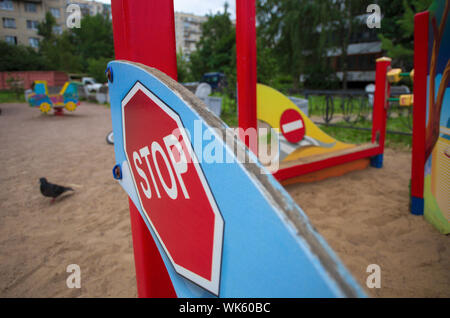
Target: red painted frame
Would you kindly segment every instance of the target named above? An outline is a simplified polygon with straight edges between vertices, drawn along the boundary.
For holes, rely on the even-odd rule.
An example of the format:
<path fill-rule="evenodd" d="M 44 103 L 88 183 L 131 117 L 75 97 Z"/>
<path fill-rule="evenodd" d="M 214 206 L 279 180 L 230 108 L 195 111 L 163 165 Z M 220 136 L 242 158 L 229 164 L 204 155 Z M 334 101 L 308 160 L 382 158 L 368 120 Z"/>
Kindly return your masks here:
<path fill-rule="evenodd" d="M 257 128 L 256 87 L 257 78 L 256 41 L 256 31 L 255 16 L 256 12 L 255 5 L 255 0 L 236 0 L 236 52 L 237 74 L 238 117 L 238 126 L 244 130 Z M 240 134 L 240 138 L 250 149 L 253 153 L 257 154 L 257 144 L 250 144 L 249 140 L 244 140 L 244 134 Z"/>
<path fill-rule="evenodd" d="M 411 180 L 411 212 L 414 214 L 423 214 L 424 204 L 423 200 L 424 182 L 425 151 L 426 118 L 427 96 L 428 53 L 429 21 L 429 11 L 415 14 L 414 21 L 414 78 L 413 89 L 414 95 L 413 118 L 412 155 Z"/>
<path fill-rule="evenodd" d="M 176 80 L 177 73 L 173 0 L 159 1 L 137 0 L 132 1 L 120 0 L 112 0 L 111 5 L 112 9 L 115 58 L 141 63 L 161 70 Z M 130 214 L 135 262 L 138 297 L 177 297 L 169 275 L 158 249 L 142 217 L 133 202 L 129 199 Z"/>

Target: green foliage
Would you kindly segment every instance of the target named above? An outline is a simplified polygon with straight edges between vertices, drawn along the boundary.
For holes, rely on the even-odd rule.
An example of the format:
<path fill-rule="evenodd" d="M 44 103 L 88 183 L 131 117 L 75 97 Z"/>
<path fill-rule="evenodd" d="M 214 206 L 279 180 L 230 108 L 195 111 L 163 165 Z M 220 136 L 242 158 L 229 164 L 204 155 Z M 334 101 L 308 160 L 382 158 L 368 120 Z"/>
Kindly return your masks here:
<path fill-rule="evenodd" d="M 64 31 L 61 35 L 54 32 L 56 21 L 51 12 L 47 12 L 44 20 L 38 24 L 38 33 L 42 38 L 40 42 L 38 53 L 30 47 L 19 45 L 12 45 L 0 40 L 0 71 L 33 70 L 55 70 L 64 71 L 70 73 L 87 73 L 99 82 L 105 82 L 105 77 L 104 72 L 106 68 L 107 62 L 113 59 L 114 53 L 112 25 L 108 18 L 99 14 L 95 16 L 85 16 L 81 21 L 81 28 L 76 28 Z"/>
<path fill-rule="evenodd" d="M 73 43 L 76 49 L 75 51 L 77 55 L 81 57 L 85 64 L 83 67 L 87 67 L 87 61 L 92 58 L 94 59 L 98 59 L 107 57 L 112 59 L 114 55 L 114 50 L 112 26 L 111 22 L 104 16 L 100 14 L 93 16 L 85 16 L 81 21 L 81 27 L 72 29 L 73 37 Z"/>
<path fill-rule="evenodd" d="M 384 11 L 384 16 L 381 22 L 381 27 L 379 37 L 382 42 L 382 48 L 386 51 L 387 55 L 393 59 L 393 65 L 408 70 L 412 69 L 413 65 L 414 43 L 414 15 L 419 12 L 425 11 L 431 4 L 434 0 L 380 0 L 380 6 Z"/>
<path fill-rule="evenodd" d="M 65 31 L 61 34 L 55 34 L 54 29 L 56 25 L 56 20 L 50 12 L 47 12 L 44 20 L 38 24 L 38 33 L 42 38 L 39 45 L 39 51 L 37 52 L 30 47 L 10 45 L 0 40 L 0 70 L 4 71 L 23 70 L 58 70 L 67 72 L 86 73 L 98 80 L 104 81 L 104 72 L 106 65 L 106 61 L 112 60 L 114 55 L 112 28 L 111 22 L 102 15 L 90 16 L 85 16 L 81 21 L 81 28 L 77 28 Z"/>
<path fill-rule="evenodd" d="M 189 67 L 189 63 L 187 59 L 183 54 L 182 51 L 178 51 L 180 52 L 177 52 L 177 65 L 178 81 L 181 82 L 190 82 L 194 81 Z"/>
<path fill-rule="evenodd" d="M 236 60 L 235 47 L 235 30 L 230 18 L 227 4 L 225 4 L 225 9 L 223 13 L 218 13 L 214 15 L 209 15 L 207 21 L 202 24 L 202 36 L 197 46 L 197 50 L 190 55 L 190 61 L 189 66 L 192 78 L 198 81 L 201 80 L 203 74 L 209 72 L 221 72 L 226 74 L 229 84 L 234 85 L 230 83 L 235 77 Z"/>
<path fill-rule="evenodd" d="M 324 125 L 320 125 L 320 128 L 329 135 L 343 142 L 359 144 L 370 142 L 371 138 L 371 131 L 337 127 Z M 408 135 L 404 135 L 387 133 L 386 136 L 385 143 L 386 147 L 399 148 L 411 147 L 412 143 L 412 136 Z M 400 122 L 404 118 L 389 118 L 387 122 L 387 130 L 403 131 L 404 129 Z M 372 123 L 368 121 L 361 121 L 356 127 L 372 128 Z M 337 125 L 349 125 L 345 122 L 338 122 Z"/>
<path fill-rule="evenodd" d="M 24 90 L 23 86 L 23 82 L 20 78 L 16 78 L 8 75 L 7 79 L 6 80 L 7 84 L 10 88 L 10 91 L 14 94 L 15 94 L 17 99 L 19 99 Z"/>
<path fill-rule="evenodd" d="M 270 51 L 265 53 L 271 66 L 276 63 L 276 67 L 272 66 L 273 71 L 288 75 L 293 79 L 292 85 L 295 90 L 299 87 L 300 76 L 313 83 L 319 83 L 326 87 L 328 78 L 320 75 L 330 73 L 330 71 L 326 55 L 330 36 L 331 28 L 326 26 L 330 23 L 330 10 L 334 1 L 287 0 L 283 1 L 269 0 L 258 0 L 257 5 L 259 47 L 263 47 Z M 319 82 L 312 77 L 322 77 Z M 272 72 L 272 78 L 277 76 Z"/>
<path fill-rule="evenodd" d="M 293 80 L 291 75 L 275 74 L 269 85 L 270 86 L 279 91 L 285 94 L 288 94 L 290 88 L 291 89 L 293 85 Z"/>
<path fill-rule="evenodd" d="M 222 109 L 221 118 L 228 126 L 233 127 L 237 127 L 238 125 L 237 110 L 237 105 L 236 100 L 225 93 L 221 93 L 217 92 L 212 94 L 212 96 L 221 97 L 222 99 Z"/>
<path fill-rule="evenodd" d="M 45 59 L 47 64 L 48 69 L 57 70 L 68 72 L 79 72 L 83 70 L 82 57 L 77 54 L 76 49 L 74 45 L 74 39 L 72 34 L 68 31 L 64 31 L 60 36 L 54 36 L 54 41 L 42 41 L 40 47 L 40 51 Z"/>
<path fill-rule="evenodd" d="M 275 77 L 280 73 L 276 57 L 275 56 L 270 48 L 264 46 L 261 38 L 257 35 L 257 82 L 271 86 L 275 86 Z M 290 78 L 290 82 L 292 85 L 292 78 Z"/>
<path fill-rule="evenodd" d="M 0 91 L 0 103 L 7 103 L 24 102 L 25 99 L 24 96 L 23 90 L 20 92 L 19 97 L 16 93 L 9 90 L 4 90 Z"/>
<path fill-rule="evenodd" d="M 97 59 L 92 58 L 88 59 L 88 62 L 87 73 L 97 81 L 95 82 L 101 83 L 105 83 L 107 80 L 105 74 L 105 72 L 107 65 L 111 60 L 110 58 L 106 58 L 102 57 Z"/>
<path fill-rule="evenodd" d="M 32 70 L 46 70 L 47 66 L 42 56 L 38 54 L 35 50 L 30 47 L 21 45 L 12 45 L 4 41 L 0 41 L 0 71 L 9 71 Z"/>
<path fill-rule="evenodd" d="M 38 36 L 39 35 L 43 37 L 43 42 L 50 42 L 54 41 L 56 37 L 53 31 L 54 26 L 56 25 L 56 21 L 52 14 L 48 11 L 46 13 L 44 21 L 38 24 L 37 28 L 38 32 Z"/>

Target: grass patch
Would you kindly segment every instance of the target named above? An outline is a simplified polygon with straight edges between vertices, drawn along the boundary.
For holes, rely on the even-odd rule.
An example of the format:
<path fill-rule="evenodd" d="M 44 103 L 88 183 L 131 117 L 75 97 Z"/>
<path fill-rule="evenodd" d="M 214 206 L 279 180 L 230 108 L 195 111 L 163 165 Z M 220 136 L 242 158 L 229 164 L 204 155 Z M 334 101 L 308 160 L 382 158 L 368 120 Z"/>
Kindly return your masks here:
<path fill-rule="evenodd" d="M 237 114 L 223 113 L 221 115 L 221 119 L 230 127 L 238 127 L 238 121 Z"/>
<path fill-rule="evenodd" d="M 1 92 L 0 90 L 0 103 L 12 103 L 25 102 L 25 100 L 24 93 L 17 94 L 14 92 L 6 90 L 2 90 Z"/>
<path fill-rule="evenodd" d="M 237 108 L 236 100 L 232 98 L 231 99 L 228 95 L 221 93 L 216 92 L 211 95 L 212 96 L 218 97 L 222 98 L 222 107 L 221 118 L 228 126 L 233 127 L 237 127 L 238 125 Z"/>

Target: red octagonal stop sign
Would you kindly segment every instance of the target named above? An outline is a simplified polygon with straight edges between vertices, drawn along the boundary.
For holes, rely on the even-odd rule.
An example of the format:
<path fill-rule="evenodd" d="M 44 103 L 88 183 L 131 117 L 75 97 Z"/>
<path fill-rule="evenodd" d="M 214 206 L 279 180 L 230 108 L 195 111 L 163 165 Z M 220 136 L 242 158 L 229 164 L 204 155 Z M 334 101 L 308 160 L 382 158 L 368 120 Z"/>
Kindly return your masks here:
<path fill-rule="evenodd" d="M 219 289 L 223 234 L 223 220 L 213 196 L 187 136 L 179 115 L 141 84 L 138 81 L 122 101 L 123 134 L 125 151 L 134 183 L 144 214 L 175 269 L 177 273 L 217 295 Z"/>

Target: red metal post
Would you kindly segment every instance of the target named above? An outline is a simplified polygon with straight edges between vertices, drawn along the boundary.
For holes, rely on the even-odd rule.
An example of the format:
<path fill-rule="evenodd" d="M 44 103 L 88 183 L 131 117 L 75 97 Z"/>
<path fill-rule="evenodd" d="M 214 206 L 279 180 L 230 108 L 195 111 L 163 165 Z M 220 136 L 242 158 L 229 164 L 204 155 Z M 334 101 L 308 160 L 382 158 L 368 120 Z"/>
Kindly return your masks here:
<path fill-rule="evenodd" d="M 388 100 L 390 93 L 390 86 L 387 80 L 387 72 L 391 64 L 391 58 L 383 57 L 376 60 L 375 89 L 372 122 L 372 143 L 377 143 L 379 146 L 379 154 L 371 159 L 371 165 L 378 168 L 381 168 L 383 163 L 383 157 L 385 140 L 387 116 Z"/>
<path fill-rule="evenodd" d="M 164 72 L 176 80 L 177 75 L 174 18 L 173 1 L 141 0 L 128 1 L 124 0 L 112 0 L 111 4 L 112 8 L 113 29 L 115 53 L 116 59 L 122 59 L 140 63 L 154 67 Z M 133 202 L 129 200 L 135 262 L 136 276 L 139 297 L 177 297 L 164 263 L 155 243 L 145 223 Z"/>
<path fill-rule="evenodd" d="M 238 107 L 238 119 L 239 127 L 244 130 L 251 129 L 257 130 L 256 87 L 257 76 L 256 69 L 256 49 L 255 0 L 236 0 L 236 45 L 237 67 L 237 85 Z M 250 138 L 242 141 L 257 155 L 257 141 L 250 144 Z M 244 135 L 241 133 L 239 138 L 244 139 Z"/>
<path fill-rule="evenodd" d="M 414 74 L 413 91 L 414 95 L 413 108 L 413 125 L 412 148 L 411 194 L 411 213 L 419 215 L 423 214 L 424 210 L 424 202 L 423 198 L 424 184 L 425 150 L 426 115 L 427 93 L 428 54 L 428 40 L 429 12 L 423 12 L 415 15 L 414 38 Z"/>
<path fill-rule="evenodd" d="M 135 0 L 131 1 L 119 0 L 112 0 L 111 4 L 112 8 L 115 55 L 116 59 L 123 59 L 144 64 L 148 66 L 155 67 L 170 76 L 176 80 L 177 76 L 175 33 L 174 19 L 173 0 L 160 1 L 156 0 Z"/>

